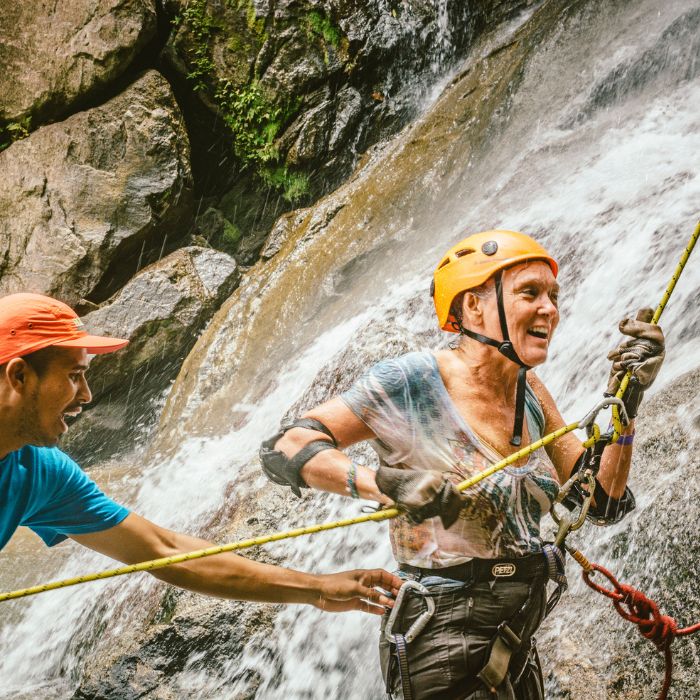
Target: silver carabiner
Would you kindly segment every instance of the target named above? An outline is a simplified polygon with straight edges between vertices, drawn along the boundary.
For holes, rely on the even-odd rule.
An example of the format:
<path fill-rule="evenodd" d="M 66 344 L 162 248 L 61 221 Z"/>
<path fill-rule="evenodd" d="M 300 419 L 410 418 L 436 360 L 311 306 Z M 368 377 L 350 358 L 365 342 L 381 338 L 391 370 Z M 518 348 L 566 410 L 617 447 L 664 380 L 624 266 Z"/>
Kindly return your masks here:
<path fill-rule="evenodd" d="M 628 419 L 625 406 L 622 400 L 610 395 L 599 401 L 578 423 L 578 427 L 582 428 L 586 427 L 594 421 L 600 411 L 612 405 L 617 405 L 620 412 L 620 416 L 623 423 L 628 422 Z"/>
<path fill-rule="evenodd" d="M 426 610 L 420 615 L 403 636 L 406 642 L 410 643 L 420 634 L 434 614 L 435 610 L 435 602 L 429 595 L 429 590 L 417 581 L 407 580 L 402 585 L 397 595 L 394 606 L 391 612 L 385 628 L 385 635 L 389 641 L 394 641 L 393 627 L 396 621 L 407 591 L 412 589 L 423 595 L 423 599 L 426 605 Z"/>

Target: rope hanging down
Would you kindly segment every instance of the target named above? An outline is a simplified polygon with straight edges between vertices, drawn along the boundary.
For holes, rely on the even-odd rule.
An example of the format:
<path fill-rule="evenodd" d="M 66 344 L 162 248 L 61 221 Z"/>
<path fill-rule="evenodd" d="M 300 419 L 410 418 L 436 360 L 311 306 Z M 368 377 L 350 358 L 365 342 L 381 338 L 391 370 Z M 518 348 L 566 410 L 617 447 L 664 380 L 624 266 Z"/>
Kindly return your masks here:
<path fill-rule="evenodd" d="M 598 564 L 591 564 L 582 553 L 567 546 L 567 549 L 583 569 L 583 579 L 590 588 L 611 599 L 616 610 L 622 617 L 638 626 L 640 634 L 655 644 L 658 650 L 664 654 L 665 664 L 664 682 L 656 700 L 666 700 L 671 685 L 673 664 L 671 646 L 676 637 L 690 635 L 700 631 L 700 623 L 680 629 L 675 619 L 660 612 L 657 604 L 640 591 L 629 585 L 619 583 L 610 571 Z M 590 576 L 597 571 L 607 578 L 613 588 L 608 588 L 593 581 Z"/>
<path fill-rule="evenodd" d="M 184 562 L 228 552 L 238 551 L 273 542 L 350 526 L 372 521 L 379 522 L 397 517 L 401 513 L 395 507 L 373 513 L 324 524 L 318 524 L 244 540 L 153 560 L 131 565 L 0 594 L 0 602 L 34 595 L 48 591 L 143 571 L 149 571 Z M 612 416 L 614 431 L 611 439 L 615 439 L 623 429 L 617 406 L 620 402 L 612 399 L 607 399 L 600 403 L 584 418 L 561 428 L 526 446 L 456 486 L 461 491 L 465 490 L 568 433 L 580 428 L 592 426 L 591 436 L 582 444 L 587 448 L 593 445 L 600 437 L 600 428 L 593 422 L 599 410 L 608 405 L 613 405 Z M 700 234 L 700 225 L 699 221 L 651 322 L 657 323 Z M 615 398 L 620 399 L 629 382 L 630 372 L 623 380 Z"/>

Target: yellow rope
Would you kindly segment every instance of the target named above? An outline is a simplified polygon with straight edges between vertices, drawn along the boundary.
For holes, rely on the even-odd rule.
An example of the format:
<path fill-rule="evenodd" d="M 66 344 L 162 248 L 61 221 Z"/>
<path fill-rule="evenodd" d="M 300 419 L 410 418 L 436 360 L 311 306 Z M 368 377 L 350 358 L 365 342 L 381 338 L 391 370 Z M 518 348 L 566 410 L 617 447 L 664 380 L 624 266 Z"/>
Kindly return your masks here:
<path fill-rule="evenodd" d="M 192 560 L 245 549 L 269 543 L 373 521 L 378 522 L 397 517 L 401 513 L 395 507 L 373 513 L 328 523 L 308 526 L 284 532 L 280 532 L 153 560 L 131 565 L 0 594 L 0 602 L 29 596 L 52 590 L 143 571 L 149 571 Z M 462 491 L 467 489 L 562 436 L 579 428 L 579 420 L 549 434 L 492 465 L 478 474 L 458 484 L 457 488 Z M 653 322 L 657 322 L 670 296 L 700 233 L 700 221 L 697 226 L 659 306 L 656 311 Z M 598 426 L 594 424 L 594 434 L 584 443 L 584 447 L 590 447 L 596 442 L 600 434 Z M 621 398 L 629 380 L 629 373 L 623 381 L 616 397 Z M 613 417 L 618 408 L 613 405 Z M 617 425 L 621 427 L 618 414 Z"/>
<path fill-rule="evenodd" d="M 312 525 L 288 531 L 275 533 L 230 543 L 117 568 L 0 594 L 0 602 L 7 600 L 30 596 L 47 591 L 138 572 L 152 570 L 184 562 L 228 552 L 241 550 L 269 543 L 373 521 L 377 522 L 395 518 L 401 513 L 395 507 L 369 514 L 328 523 Z M 464 490 L 558 438 L 562 435 L 578 428 L 579 422 L 564 427 L 525 447 L 457 486 L 458 490 Z"/>
<path fill-rule="evenodd" d="M 700 222 L 699 220 L 685 249 L 659 304 L 656 309 L 650 323 L 657 324 L 688 260 L 700 235 Z M 619 410 L 617 406 L 613 406 L 612 411 L 612 422 L 614 430 L 611 438 L 611 442 L 615 442 L 619 437 L 622 431 L 622 426 L 619 414 Z M 616 394 L 616 398 L 622 398 L 630 380 L 631 374 L 629 370 L 624 377 Z"/>

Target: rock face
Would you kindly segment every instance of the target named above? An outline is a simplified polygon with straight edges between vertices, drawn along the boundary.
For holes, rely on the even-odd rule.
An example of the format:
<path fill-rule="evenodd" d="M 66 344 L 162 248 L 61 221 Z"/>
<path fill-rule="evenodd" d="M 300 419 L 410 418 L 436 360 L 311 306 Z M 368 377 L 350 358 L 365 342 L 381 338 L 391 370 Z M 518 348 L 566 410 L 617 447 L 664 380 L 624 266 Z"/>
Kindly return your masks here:
<path fill-rule="evenodd" d="M 364 2 L 354 0 L 221 2 L 214 0 L 105 0 L 52 3 L 41 0 L 35 3 L 3 3 L 0 9 L 0 183 L 0 294 L 30 290 L 55 296 L 74 306 L 82 314 L 100 307 L 146 265 L 187 244 L 210 246 L 234 255 L 241 264 L 253 264 L 277 218 L 300 202 L 309 203 L 347 177 L 364 149 L 407 123 L 420 110 L 420 102 L 440 74 L 467 50 L 481 31 L 531 4 L 531 0 Z M 121 360 L 114 365 L 96 361 L 91 374 L 95 387 L 122 386 L 144 369 Z M 301 210 L 280 221 L 264 250 L 271 258 L 290 236 L 289 221 L 303 222 L 308 212 Z M 115 381 L 115 367 L 130 374 L 127 380 Z M 308 224 L 309 235 L 324 223 L 315 219 Z M 138 307 L 123 318 L 140 318 L 143 310 Z M 144 360 L 146 366 L 156 385 L 152 359 Z M 119 303 L 125 310 L 130 302 L 125 294 Z M 193 193 L 201 199 L 196 211 L 193 206 Z M 332 204 L 331 219 L 342 205 Z M 95 405 L 106 411 L 98 393 Z"/>
<path fill-rule="evenodd" d="M 85 465 L 124 449 L 128 449 L 147 424 L 153 413 L 152 401 L 174 375 L 206 322 L 238 283 L 239 273 L 235 260 L 223 253 L 206 248 L 186 247 L 144 269 L 103 307 L 86 315 L 83 320 L 90 332 L 127 338 L 131 341 L 126 348 L 116 353 L 94 357 L 89 375 L 97 378 L 92 386 L 94 407 L 80 419 L 77 431 L 69 432 L 65 447 Z"/>
<path fill-rule="evenodd" d="M 659 605 L 660 612 L 675 618 L 681 628 L 700 621 L 700 602 L 697 595 L 697 581 L 687 563 L 697 561 L 700 554 L 696 525 L 700 488 L 696 475 L 700 469 L 700 412 L 696 403 L 700 385 L 700 370 L 694 370 L 682 376 L 661 392 L 643 404 L 638 420 L 638 433 L 632 472 L 632 487 L 638 500 L 638 507 L 620 526 L 600 529 L 589 525 L 570 539 L 589 559 L 610 569 L 620 582 L 633 586 L 647 595 Z M 548 660 L 548 686 L 560 698 L 577 697 L 578 689 L 587 687 L 587 697 L 597 700 L 650 700 L 658 695 L 663 679 L 663 656 L 639 634 L 636 626 L 626 621 L 615 612 L 611 602 L 582 584 L 578 565 L 571 561 L 567 567 L 571 589 L 539 633 L 540 648 Z M 673 645 L 674 670 L 670 697 L 687 698 L 700 697 L 700 683 L 696 673 L 699 642 L 696 635 L 678 638 Z M 599 584 L 607 583 L 598 575 L 593 578 Z"/>
<path fill-rule="evenodd" d="M 156 34 L 156 4 L 154 0 L 74 0 L 57 3 L 46 0 L 34 2 L 3 2 L 0 6 L 0 66 L 0 123 L 30 119 L 33 125 L 55 120 L 76 104 L 124 73 L 136 55 Z"/>
<path fill-rule="evenodd" d="M 163 55 L 171 69 L 196 87 L 205 104 L 229 130 L 237 164 L 232 167 L 257 176 L 242 191 L 248 207 L 240 207 L 240 196 L 232 204 L 225 195 L 219 207 L 230 222 L 245 233 L 237 248 L 237 257 L 245 264 L 253 263 L 274 220 L 291 205 L 310 202 L 337 186 L 352 171 L 359 155 L 369 146 L 405 125 L 419 111 L 421 99 L 447 67 L 462 55 L 485 26 L 497 24 L 529 4 L 526 0 L 476 2 L 411 0 L 400 3 L 346 0 L 224 3 L 178 0 L 180 7 L 176 26 Z"/>
<path fill-rule="evenodd" d="M 185 229 L 183 225 L 191 214 L 191 179 L 188 140 L 177 105 L 167 82 L 153 70 L 137 81 L 130 89 L 100 107 L 74 115 L 63 122 L 43 127 L 0 154 L 0 170 L 4 173 L 0 185 L 0 294 L 26 290 L 57 296 L 73 306 L 83 299 L 99 304 L 120 288 L 139 268 L 177 245 Z"/>

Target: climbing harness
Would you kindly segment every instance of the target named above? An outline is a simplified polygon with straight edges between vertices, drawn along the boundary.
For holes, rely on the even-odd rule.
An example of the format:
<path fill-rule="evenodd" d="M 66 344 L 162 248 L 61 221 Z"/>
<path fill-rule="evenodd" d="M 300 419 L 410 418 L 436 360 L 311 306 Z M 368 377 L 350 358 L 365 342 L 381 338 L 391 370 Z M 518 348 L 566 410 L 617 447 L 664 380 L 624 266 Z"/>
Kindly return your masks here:
<path fill-rule="evenodd" d="M 559 514 L 554 507 L 551 514 L 558 525 L 558 532 L 554 544 L 559 550 L 559 555 L 553 550 L 546 554 L 548 564 L 560 577 L 562 544 L 584 569 L 584 580 L 595 590 L 612 599 L 615 606 L 622 616 L 640 626 L 643 635 L 656 643 L 664 653 L 666 661 L 666 674 L 659 700 L 665 700 L 671 681 L 672 663 L 670 645 L 675 637 L 689 635 L 700 630 L 700 623 L 680 629 L 672 618 L 660 614 L 656 605 L 639 591 L 620 583 L 604 568 L 588 562 L 581 553 L 565 544 L 566 535 L 582 526 L 588 514 L 595 489 L 595 466 L 602 451 L 600 447 L 591 451 L 582 468 L 561 488 L 563 501 L 575 485 L 586 484 L 577 517 Z M 29 596 L 52 590 L 141 571 L 149 571 L 183 562 L 315 533 L 373 521 L 377 522 L 392 519 L 401 514 L 397 507 L 383 510 L 329 523 L 308 526 L 140 563 L 0 594 L 0 602 Z M 623 379 L 615 397 L 607 397 L 582 419 L 561 428 L 528 445 L 457 485 L 459 491 L 465 490 L 576 429 L 587 428 L 587 440 L 582 444 L 587 450 L 601 443 L 605 445 L 617 441 L 626 423 L 626 415 L 620 401 L 632 375 L 628 372 Z M 657 324 L 700 234 L 700 221 L 694 231 L 651 322 Z M 595 422 L 595 416 L 606 406 L 612 406 L 612 433 L 601 434 L 600 429 Z M 607 577 L 614 588 L 607 589 L 591 581 L 591 574 L 596 571 Z M 504 643 L 517 646 L 516 639 L 503 628 Z M 286 471 L 272 471 L 279 480 L 286 478 Z M 282 483 L 294 486 L 291 477 Z M 333 437 L 326 428 L 325 433 L 335 442 Z M 331 447 L 332 442 L 320 441 Z M 311 429 L 320 430 L 315 425 Z"/>
<path fill-rule="evenodd" d="M 413 700 L 413 692 L 410 679 L 410 671 L 408 661 L 407 646 L 421 633 L 435 613 L 435 603 L 428 590 L 425 586 L 414 580 L 407 580 L 402 585 L 397 595 L 394 606 L 387 621 L 384 632 L 385 636 L 394 646 L 394 652 L 390 661 L 390 666 L 395 664 L 398 670 L 403 694 L 403 700 Z M 405 633 L 394 632 L 394 627 L 397 621 L 409 591 L 415 591 L 421 598 L 425 605 L 425 609 Z M 391 697 L 391 688 L 392 668 L 387 672 L 386 691 Z"/>

